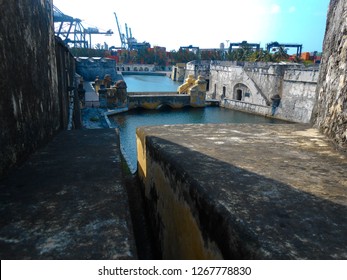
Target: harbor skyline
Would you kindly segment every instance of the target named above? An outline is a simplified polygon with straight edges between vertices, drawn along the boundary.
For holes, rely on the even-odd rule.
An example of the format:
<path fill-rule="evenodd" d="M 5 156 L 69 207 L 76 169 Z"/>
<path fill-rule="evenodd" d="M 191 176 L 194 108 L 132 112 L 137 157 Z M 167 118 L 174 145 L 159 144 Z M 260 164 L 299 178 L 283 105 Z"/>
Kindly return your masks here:
<path fill-rule="evenodd" d="M 96 27 L 101 31 L 112 30 L 114 34 L 110 36 L 100 35 L 92 35 L 92 45 L 107 43 L 108 46 L 120 47 L 121 45 L 114 12 L 116 12 L 122 33 L 126 34 L 125 23 L 131 29 L 133 37 L 139 42 L 147 42 L 154 46 L 166 47 L 167 51 L 177 50 L 182 46 L 193 46 L 201 48 L 219 48 L 222 42 L 226 48 L 232 42 L 238 42 L 247 41 L 251 43 L 259 43 L 263 49 L 267 43 L 273 42 L 303 44 L 303 52 L 322 51 L 322 44 L 324 36 L 327 12 L 329 0 L 258 0 L 230 1 L 216 0 L 208 4 L 195 1 L 188 2 L 181 0 L 166 3 L 156 0 L 123 2 L 111 0 L 100 0 L 96 2 L 88 2 L 80 0 L 54 0 L 53 4 L 65 14 L 82 20 L 83 27 Z"/>

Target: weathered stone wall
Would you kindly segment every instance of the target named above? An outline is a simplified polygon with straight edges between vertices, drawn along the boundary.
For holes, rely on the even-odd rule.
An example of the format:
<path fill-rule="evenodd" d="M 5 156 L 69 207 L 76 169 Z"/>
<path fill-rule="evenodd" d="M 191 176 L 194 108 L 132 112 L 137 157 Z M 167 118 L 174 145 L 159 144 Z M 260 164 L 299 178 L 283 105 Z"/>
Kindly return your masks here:
<path fill-rule="evenodd" d="M 261 105 L 267 105 L 267 98 L 263 95 L 262 91 L 253 80 L 249 78 L 249 77 L 242 66 L 224 66 L 216 65 L 211 67 L 210 80 L 210 92 L 213 91 L 212 97 L 218 99 L 225 99 L 223 98 L 234 99 L 250 103 Z M 242 92 L 240 96 L 238 98 L 238 92 Z"/>
<path fill-rule="evenodd" d="M 194 216 L 199 211 L 192 211 L 190 206 L 186 199 L 190 200 L 190 182 L 183 177 L 173 168 L 172 169 L 166 158 L 161 158 L 161 152 L 157 153 L 155 149 L 148 148 L 152 145 L 146 142 L 150 140 L 148 139 L 140 127 L 137 131 L 138 171 L 138 172 L 144 188 L 145 197 L 151 217 L 150 222 L 152 227 L 157 234 L 157 240 L 163 259 L 223 259 L 222 255 L 218 247 L 215 242 L 209 240 L 209 236 L 203 235 L 199 224 Z"/>
<path fill-rule="evenodd" d="M 316 96 L 316 91 L 317 81 L 319 73 L 318 69 L 305 70 L 301 69 L 287 69 L 284 73 L 283 79 L 282 90 L 282 96 L 281 105 L 277 113 L 280 117 L 288 120 L 297 121 L 303 123 L 310 123 L 312 111 L 315 104 Z"/>
<path fill-rule="evenodd" d="M 67 129 L 69 122 L 69 114 L 70 98 L 71 100 L 70 94 L 73 95 L 75 100 L 77 100 L 77 90 L 72 90 L 71 86 L 76 88 L 75 65 L 75 61 L 73 55 L 69 51 L 60 38 L 56 37 L 55 51 L 56 55 L 57 68 L 58 82 L 57 87 L 58 85 L 59 108 L 60 112 L 59 112 L 61 128 Z M 74 111 L 74 123 L 78 124 L 80 119 L 79 108 L 79 102 L 74 102 L 74 106 L 77 107 Z"/>
<path fill-rule="evenodd" d="M 110 75 L 113 81 L 115 81 L 119 80 L 119 76 L 117 75 L 116 66 L 116 61 L 112 59 L 102 58 L 77 58 L 76 68 L 76 72 L 83 77 L 84 80 L 89 81 L 94 81 L 97 75 L 98 77 L 99 75 L 99 79 L 103 79 L 105 75 Z"/>
<path fill-rule="evenodd" d="M 275 117 L 295 122 L 306 123 L 310 122 L 312 110 L 315 103 L 315 93 L 318 76 L 318 68 L 308 69 L 292 65 L 268 64 L 256 64 L 247 63 L 240 65 L 236 64 L 226 65 L 211 65 L 210 70 L 210 89 L 208 96 L 212 98 L 235 100 L 236 107 L 228 101 L 221 104 L 229 108 L 247 110 L 251 107 L 250 113 L 271 112 L 271 97 L 276 94 L 281 95 L 281 102 L 280 107 L 276 110 Z M 268 110 L 264 110 L 264 106 L 269 106 Z"/>
<path fill-rule="evenodd" d="M 222 103 L 219 105 L 225 108 L 237 110 L 246 112 L 259 115 L 266 116 L 270 115 L 271 113 L 271 107 L 262 105 L 258 105 L 246 102 L 240 101 L 233 99 L 224 99 Z"/>
<path fill-rule="evenodd" d="M 210 74 L 210 62 L 208 61 L 191 61 L 186 64 L 185 73 L 185 77 L 184 79 L 188 78 L 189 75 L 194 75 L 195 79 L 196 78 L 200 75 L 206 77 L 204 78 L 208 78 Z"/>
<path fill-rule="evenodd" d="M 21 0 L 15 1 L 8 1 L 0 0 L 0 71 L 1 75 L 0 84 L 0 177 L 13 165 L 27 156 L 38 147 L 50 139 L 66 122 L 66 114 L 60 118 L 62 112 L 66 112 L 66 101 L 59 97 L 58 85 L 65 86 L 61 84 L 63 77 L 58 79 L 52 11 L 52 1 L 42 1 L 38 0 L 28 1 Z M 65 91 L 61 87 L 61 92 Z"/>
<path fill-rule="evenodd" d="M 318 86 L 317 87 L 317 99 L 312 120 L 315 126 L 334 141 L 339 148 L 346 151 L 347 149 L 347 20 L 347 1 L 343 0 L 331 0 L 328 13 L 326 31 L 323 46 L 323 51 L 322 64 L 320 69 Z"/>
<path fill-rule="evenodd" d="M 347 259 L 347 213 L 346 178 L 347 158 L 333 148 L 328 142 L 327 138 L 309 125 L 297 124 L 284 125 L 254 124 L 188 124 L 182 125 L 151 126 L 137 128 L 138 172 L 150 215 L 164 259 Z"/>
<path fill-rule="evenodd" d="M 174 81 L 176 81 L 183 82 L 185 78 L 186 71 L 185 70 L 186 65 L 183 63 L 177 63 L 176 65 L 172 67 L 171 79 Z"/>

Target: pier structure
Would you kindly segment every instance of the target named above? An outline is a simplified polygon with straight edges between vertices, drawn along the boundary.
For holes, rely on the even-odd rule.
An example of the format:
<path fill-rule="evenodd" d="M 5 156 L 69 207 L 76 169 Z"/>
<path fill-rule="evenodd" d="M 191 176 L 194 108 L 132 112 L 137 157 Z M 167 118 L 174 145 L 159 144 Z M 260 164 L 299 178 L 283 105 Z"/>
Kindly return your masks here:
<path fill-rule="evenodd" d="M 123 81 L 116 82 L 114 87 L 108 88 L 104 87 L 98 91 L 99 95 L 99 102 L 101 107 L 116 111 L 123 108 L 132 109 L 137 108 L 156 109 L 162 106 L 168 106 L 175 109 L 182 108 L 186 106 L 197 107 L 206 107 L 206 82 L 201 75 L 197 80 L 193 79 L 185 94 L 179 94 L 176 92 L 159 92 L 153 93 L 149 92 L 143 93 L 128 93 L 126 83 Z"/>

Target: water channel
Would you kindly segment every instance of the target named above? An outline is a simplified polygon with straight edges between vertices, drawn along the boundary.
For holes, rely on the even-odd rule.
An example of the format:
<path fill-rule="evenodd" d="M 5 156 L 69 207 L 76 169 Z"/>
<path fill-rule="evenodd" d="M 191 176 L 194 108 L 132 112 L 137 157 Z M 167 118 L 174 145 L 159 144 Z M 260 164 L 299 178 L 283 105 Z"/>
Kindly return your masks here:
<path fill-rule="evenodd" d="M 136 171 L 137 161 L 136 136 L 136 128 L 141 126 L 160 125 L 203 123 L 288 123 L 283 121 L 246 113 L 218 107 L 195 108 L 187 107 L 180 109 L 172 109 L 168 107 L 163 107 L 156 110 L 137 109 L 111 116 L 109 118 L 113 126 L 118 128 L 120 132 L 120 138 L 122 150 L 126 157 L 132 174 Z M 164 92 L 175 91 L 181 83 L 174 82 L 169 78 L 165 76 L 133 75 L 125 75 L 124 78 L 128 87 L 128 92 L 141 92 L 160 91 Z"/>
<path fill-rule="evenodd" d="M 133 174 L 136 170 L 137 162 L 136 135 L 136 128 L 140 126 L 160 125 L 179 124 L 204 123 L 285 123 L 282 121 L 263 117 L 223 108 L 217 107 L 193 108 L 187 107 L 180 109 L 173 109 L 165 107 L 157 110 L 136 109 L 109 117 L 114 126 L 119 128 L 120 134 L 120 139 L 122 148 L 128 159 L 129 166 Z"/>
<path fill-rule="evenodd" d="M 156 76 L 148 75 L 123 75 L 124 80 L 127 84 L 127 91 L 130 92 L 177 92 L 177 88 L 183 83 L 180 82 L 172 81 L 169 77 L 160 75 Z"/>

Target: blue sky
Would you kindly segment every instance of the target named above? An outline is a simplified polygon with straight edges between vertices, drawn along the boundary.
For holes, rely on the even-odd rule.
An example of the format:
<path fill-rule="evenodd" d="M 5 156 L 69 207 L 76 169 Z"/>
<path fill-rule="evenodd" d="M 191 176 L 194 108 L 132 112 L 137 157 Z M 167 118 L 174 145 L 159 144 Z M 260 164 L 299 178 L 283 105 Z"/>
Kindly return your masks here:
<path fill-rule="evenodd" d="M 247 41 L 251 43 L 260 43 L 262 47 L 271 42 L 303 44 L 303 51 L 322 51 L 322 46 L 325 30 L 327 10 L 330 0 L 226 0 L 198 1 L 176 0 L 172 1 L 154 0 L 133 0 L 129 1 L 109 0 L 88 1 L 82 0 L 53 0 L 54 5 L 58 7 L 65 14 L 82 19 L 84 27 L 97 27 L 101 30 L 105 31 L 109 29 L 113 29 L 114 35 L 108 37 L 99 35 L 92 37 L 92 44 L 105 42 L 110 46 L 120 46 L 120 42 L 114 12 L 116 12 L 123 33 L 125 33 L 125 23 L 131 28 L 133 36 L 140 42 L 147 41 L 153 46 L 161 46 L 166 47 L 168 51 L 173 50 L 178 50 L 180 46 L 194 45 L 203 48 L 219 48 L 221 43 L 227 45 L 231 42 Z M 287 53 L 294 53 L 296 49 L 290 49 Z"/>

